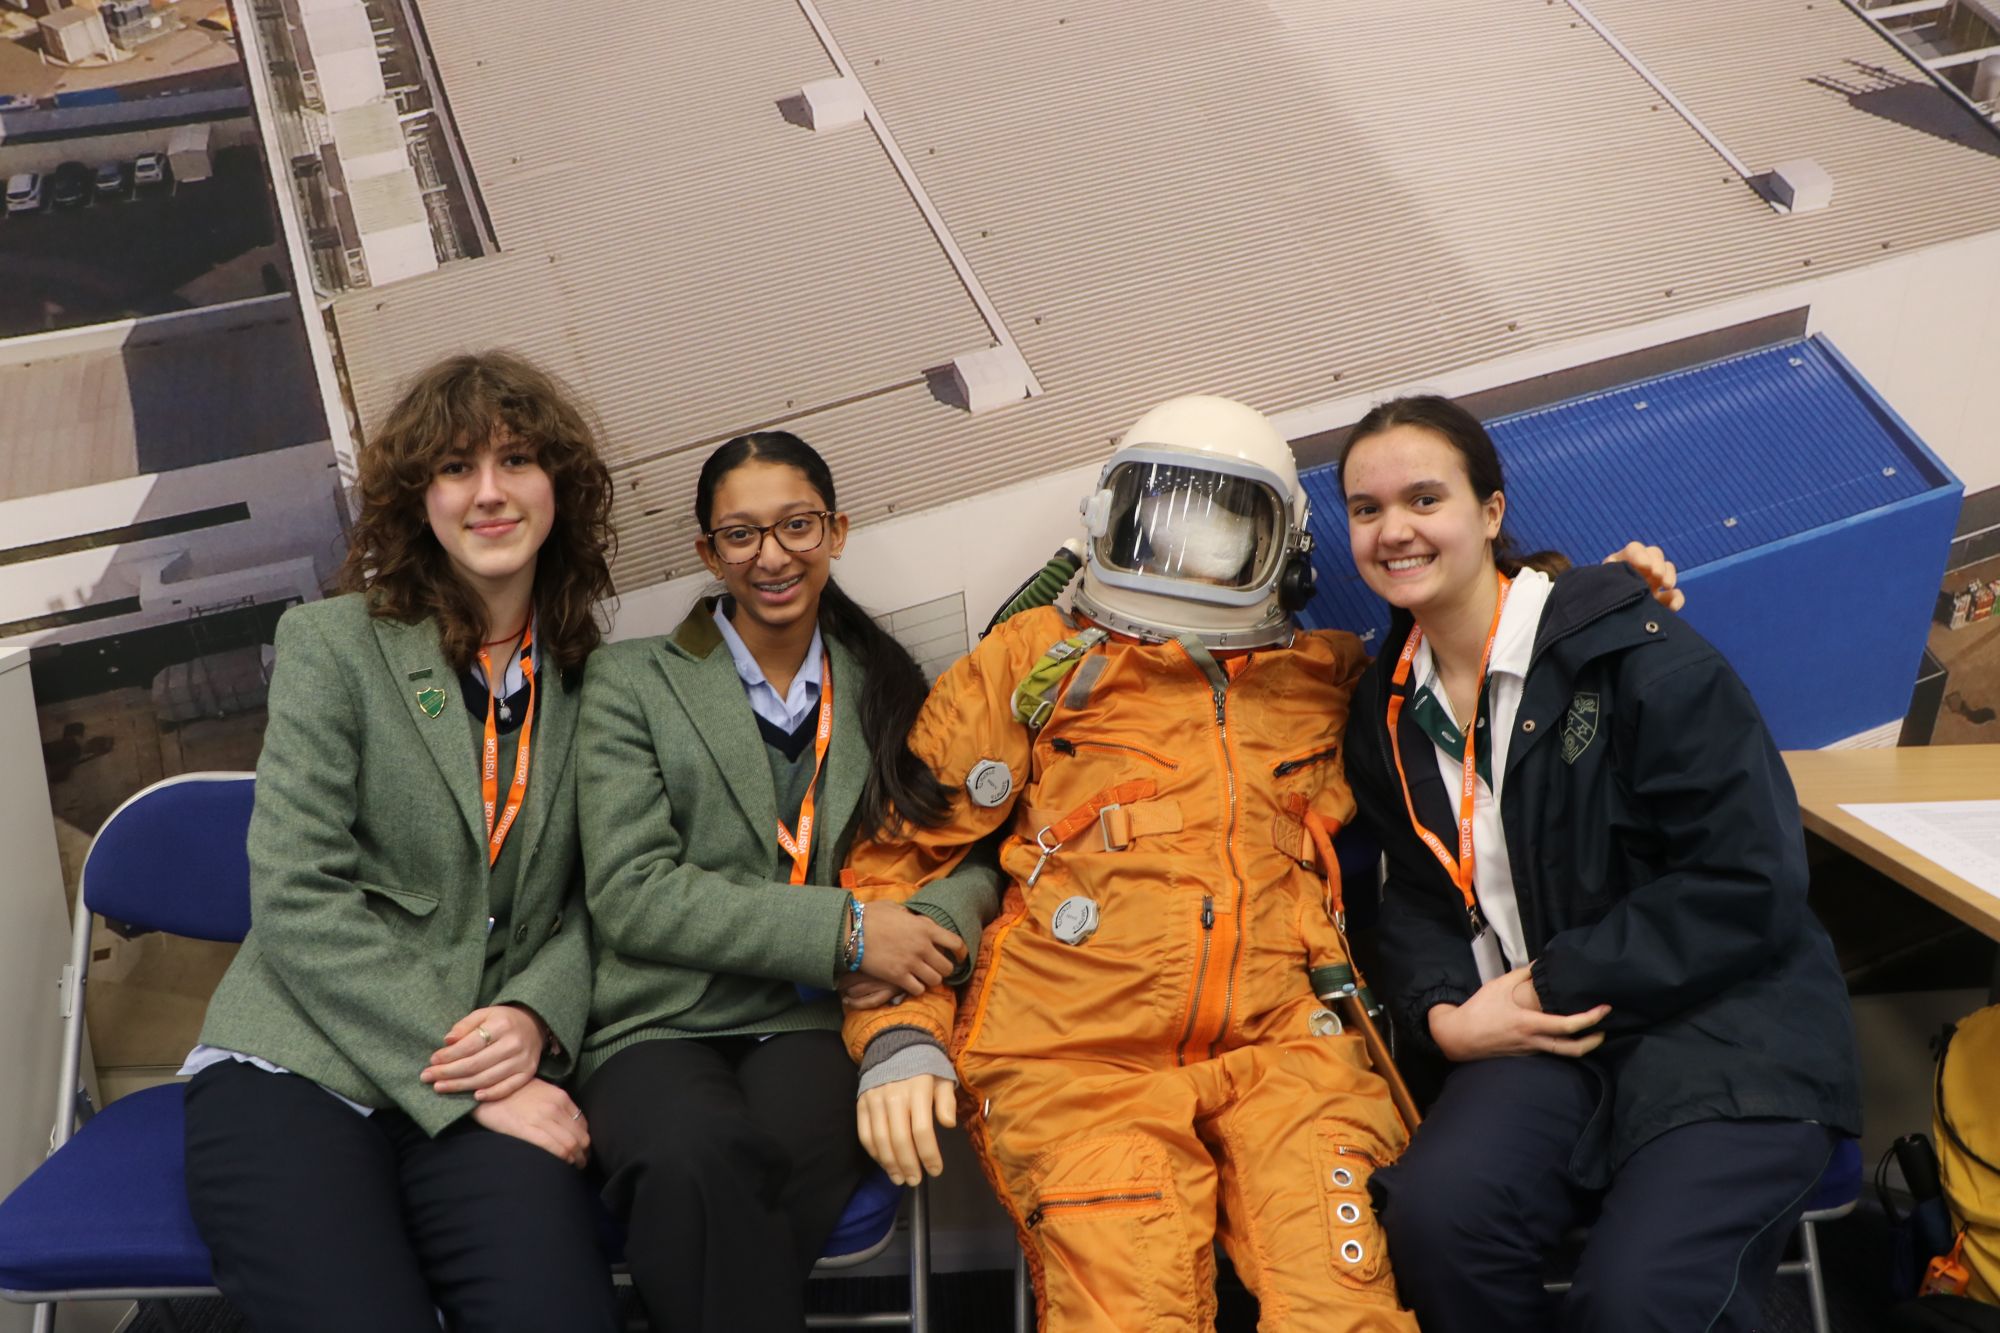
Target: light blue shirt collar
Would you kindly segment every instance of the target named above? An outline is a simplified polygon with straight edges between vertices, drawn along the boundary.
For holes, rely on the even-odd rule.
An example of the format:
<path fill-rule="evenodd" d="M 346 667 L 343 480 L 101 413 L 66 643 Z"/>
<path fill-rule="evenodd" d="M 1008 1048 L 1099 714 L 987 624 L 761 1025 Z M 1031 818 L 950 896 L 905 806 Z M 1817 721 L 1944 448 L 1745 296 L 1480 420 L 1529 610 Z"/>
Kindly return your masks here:
<path fill-rule="evenodd" d="M 816 627 L 804 661 L 784 697 L 778 694 L 728 618 L 729 601 L 725 598 L 715 606 L 714 623 L 730 653 L 755 715 L 790 734 L 817 707 L 820 694 L 824 651 L 820 632 Z"/>

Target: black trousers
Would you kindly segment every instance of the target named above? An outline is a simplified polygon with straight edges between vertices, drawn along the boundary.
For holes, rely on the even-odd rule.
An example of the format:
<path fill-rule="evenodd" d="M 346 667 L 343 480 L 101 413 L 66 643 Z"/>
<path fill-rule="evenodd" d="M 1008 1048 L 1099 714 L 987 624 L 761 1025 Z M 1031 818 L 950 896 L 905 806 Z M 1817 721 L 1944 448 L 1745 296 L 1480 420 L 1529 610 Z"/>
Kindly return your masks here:
<path fill-rule="evenodd" d="M 633 1278 L 654 1328 L 665 1333 L 793 1333 L 803 1327 L 805 1281 L 869 1164 L 854 1126 L 857 1072 L 835 1031 L 808 1031 L 770 1037 L 652 1040 L 619 1051 L 585 1083 L 578 1098 L 591 1126 L 594 1156 L 605 1177 L 604 1200 L 627 1225 L 627 1255 Z"/>
<path fill-rule="evenodd" d="M 227 1060 L 198 1072 L 186 1092 L 186 1169 L 192 1216 L 213 1254 L 215 1283 L 259 1333 L 438 1333 L 440 1310 L 450 1329 L 464 1333 L 544 1333 L 548 1330 L 615 1330 L 618 1326 L 609 1270 L 598 1239 L 596 1208 L 583 1175 L 541 1148 L 485 1129 L 466 1117 L 433 1139 L 399 1110 L 362 1116 L 307 1079 Z"/>
<path fill-rule="evenodd" d="M 1581 1065 L 1564 1057 L 1540 1055 L 1485 1060 L 1456 1066 L 1402 1161 L 1374 1177 L 1400 1295 L 1427 1333 L 1546 1333 L 1640 1333 L 1747 1333 L 1758 1326 L 1762 1299 L 1798 1216 L 1836 1144 L 1833 1131 L 1811 1123 L 1775 1120 L 1699 1122 L 1662 1134 L 1628 1157 L 1605 1191 L 1582 1190 L 1568 1172 L 1569 1160 L 1597 1102 L 1598 1083 Z M 1569 1294 L 1544 1292 L 1545 1265 L 1567 1231 L 1584 1222 L 1592 1227 Z"/>

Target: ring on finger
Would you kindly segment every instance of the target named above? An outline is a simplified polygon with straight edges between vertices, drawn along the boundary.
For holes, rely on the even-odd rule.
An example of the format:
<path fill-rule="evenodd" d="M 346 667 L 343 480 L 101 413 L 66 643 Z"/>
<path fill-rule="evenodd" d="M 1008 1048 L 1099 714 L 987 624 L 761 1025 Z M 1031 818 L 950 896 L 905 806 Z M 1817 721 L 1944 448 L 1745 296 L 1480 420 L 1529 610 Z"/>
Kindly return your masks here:
<path fill-rule="evenodd" d="M 494 1039 L 493 1035 L 482 1025 L 475 1027 L 475 1033 L 481 1038 L 483 1045 L 490 1045 Z"/>

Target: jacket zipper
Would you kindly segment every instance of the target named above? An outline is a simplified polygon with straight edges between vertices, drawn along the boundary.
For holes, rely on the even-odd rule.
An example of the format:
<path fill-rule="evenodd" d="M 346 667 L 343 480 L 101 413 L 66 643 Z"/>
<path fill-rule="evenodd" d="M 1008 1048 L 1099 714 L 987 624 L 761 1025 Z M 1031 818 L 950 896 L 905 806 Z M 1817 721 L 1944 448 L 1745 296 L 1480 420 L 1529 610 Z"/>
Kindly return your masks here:
<path fill-rule="evenodd" d="M 1226 715 L 1226 691 L 1217 688 L 1214 693 L 1218 729 L 1223 751 L 1229 814 L 1225 847 L 1228 863 L 1236 884 L 1234 911 L 1235 931 L 1228 968 L 1225 974 L 1224 1005 L 1220 1024 L 1209 1046 L 1209 1056 L 1214 1057 L 1228 1028 L 1233 1008 L 1233 987 L 1242 947 L 1245 879 L 1236 859 L 1234 842 L 1237 819 L 1237 805 L 1233 763 L 1229 750 Z"/>
<path fill-rule="evenodd" d="M 1187 1044 L 1192 1040 L 1200 1015 L 1200 1007 L 1205 985 L 1213 938 L 1214 913 L 1212 896 L 1203 896 L 1200 918 L 1203 934 L 1201 952 L 1186 1027 L 1177 1049 L 1177 1062 L 1182 1062 Z"/>
<path fill-rule="evenodd" d="M 1051 748 L 1061 754 L 1073 756 L 1081 746 L 1122 751 L 1137 755 L 1163 768 L 1171 770 L 1178 768 L 1178 763 L 1136 745 L 1091 739 L 1075 740 L 1059 737 L 1050 739 Z"/>
<path fill-rule="evenodd" d="M 1154 1190 L 1102 1194 L 1087 1197 L 1047 1200 L 1037 1205 L 1028 1215 L 1025 1221 L 1027 1227 L 1034 1228 L 1039 1226 L 1050 1209 L 1091 1206 L 1112 1203 L 1160 1201 L 1164 1198 L 1163 1191 Z"/>
<path fill-rule="evenodd" d="M 1332 759 L 1339 753 L 1339 747 L 1336 745 L 1306 756 L 1281 762 L 1272 770 L 1275 777 L 1283 777 L 1315 764 Z"/>

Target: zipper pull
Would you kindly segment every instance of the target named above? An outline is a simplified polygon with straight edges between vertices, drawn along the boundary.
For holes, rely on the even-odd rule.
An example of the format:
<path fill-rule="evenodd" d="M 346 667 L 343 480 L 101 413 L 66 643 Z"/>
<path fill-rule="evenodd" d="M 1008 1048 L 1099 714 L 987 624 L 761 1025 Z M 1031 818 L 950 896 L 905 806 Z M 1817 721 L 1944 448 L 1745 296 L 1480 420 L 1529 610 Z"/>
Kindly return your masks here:
<path fill-rule="evenodd" d="M 1209 896 L 1204 896 L 1200 920 L 1204 931 L 1212 930 L 1215 918 L 1213 906 L 1213 898 Z"/>
<path fill-rule="evenodd" d="M 1044 1209 L 1038 1205 L 1027 1216 L 1025 1220 L 1025 1226 L 1030 1229 L 1037 1228 L 1044 1218 Z"/>
<path fill-rule="evenodd" d="M 1077 747 L 1074 742 L 1064 738 L 1059 737 L 1051 739 L 1051 747 L 1058 753 L 1066 755 L 1075 755 Z"/>
<path fill-rule="evenodd" d="M 1216 720 L 1219 727 L 1226 725 L 1225 718 L 1225 692 L 1217 688 L 1213 693 Z"/>

